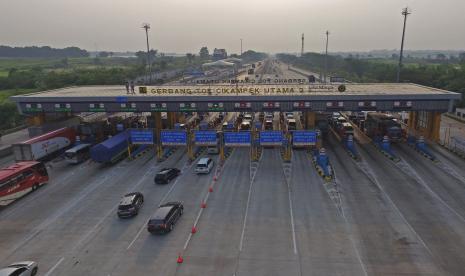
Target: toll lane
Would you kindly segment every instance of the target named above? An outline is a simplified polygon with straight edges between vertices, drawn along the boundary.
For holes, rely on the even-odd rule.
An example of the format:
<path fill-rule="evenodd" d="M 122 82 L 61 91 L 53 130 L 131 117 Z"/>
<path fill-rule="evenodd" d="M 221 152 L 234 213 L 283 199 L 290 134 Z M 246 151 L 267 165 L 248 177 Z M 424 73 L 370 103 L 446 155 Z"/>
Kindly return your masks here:
<path fill-rule="evenodd" d="M 360 169 L 333 136 L 328 139 L 328 153 L 342 197 L 342 206 L 355 244 L 360 255 L 361 262 L 365 268 L 367 275 L 440 275 L 442 272 L 430 255 L 428 248 L 424 247 L 420 239 L 404 220 L 402 216 L 388 198 L 366 174 Z M 388 161 L 381 160 L 366 162 L 382 165 Z"/>
<path fill-rule="evenodd" d="M 44 188 L 43 192 L 45 196 L 36 198 L 34 205 L 26 206 L 25 210 L 30 208 L 28 213 L 17 214 L 4 223 L 9 226 L 14 226 L 21 235 L 10 248 L 6 260 L 13 261 L 19 259 L 34 259 L 39 261 L 44 269 L 50 268 L 57 260 L 65 255 L 71 249 L 90 237 L 101 219 L 109 216 L 109 211 L 116 206 L 121 195 L 128 189 L 127 180 L 140 167 L 148 160 L 148 156 L 131 163 L 123 161 L 113 167 L 104 169 L 95 163 L 95 174 L 82 172 L 71 175 L 66 181 L 57 183 L 51 180 L 50 190 Z M 33 221 L 38 216 L 42 222 L 32 229 L 27 220 Z M 25 221 L 23 228 L 13 223 Z M 64 186 L 68 186 L 68 191 Z"/>
<path fill-rule="evenodd" d="M 446 274 L 455 275 L 463 275 L 465 271 L 463 264 L 465 261 L 465 254 L 462 249 L 465 248 L 465 232 L 463 231 L 465 224 L 454 214 L 428 192 L 424 187 L 416 181 L 414 177 L 408 175 L 403 172 L 393 163 L 389 161 L 371 145 L 359 145 L 361 156 L 365 160 L 365 164 L 382 191 L 386 194 L 399 211 L 411 230 L 416 233 L 417 241 L 412 241 L 408 239 L 401 240 L 401 246 L 409 246 L 413 242 L 426 248 L 432 257 L 435 265 L 443 270 L 442 275 Z"/>
<path fill-rule="evenodd" d="M 155 270 L 158 275 L 174 275 L 177 268 L 176 259 L 178 255 L 183 253 L 183 248 L 197 215 L 201 201 L 207 192 L 212 180 L 216 166 L 208 175 L 196 175 L 193 171 L 194 162 L 192 166 L 188 166 L 184 173 L 178 179 L 175 187 L 168 193 L 163 196 L 163 202 L 180 201 L 184 204 L 184 213 L 175 226 L 173 231 L 164 235 L 153 235 L 147 232 L 146 227 L 147 220 L 152 216 L 156 209 L 155 205 L 160 203 L 155 200 L 156 204 L 148 208 L 149 214 L 142 225 L 138 225 L 143 229 L 139 234 L 134 232 L 134 239 L 127 245 L 131 245 L 119 258 L 115 259 L 112 266 L 111 275 L 126 275 L 130 274 L 141 275 L 153 274 Z M 215 163 L 217 163 L 216 156 Z"/>
<path fill-rule="evenodd" d="M 220 175 L 212 193 L 207 202 L 207 205 L 198 223 L 198 232 L 193 236 L 187 249 L 184 255 L 184 262 L 179 268 L 177 275 L 233 275 L 236 271 L 242 229 L 250 183 L 250 152 L 248 148 L 237 148 L 227 160 L 223 171 Z"/>
<path fill-rule="evenodd" d="M 297 243 L 302 275 L 363 275 L 363 270 L 357 258 L 357 254 L 352 243 L 344 221 L 337 209 L 324 188 L 324 184 L 322 179 L 313 168 L 307 152 L 303 150 L 294 150 L 293 155 L 292 166 L 291 189 L 292 201 L 294 213 Z"/>
<path fill-rule="evenodd" d="M 440 163 L 435 163 L 419 154 L 405 144 L 397 144 L 394 148 L 398 154 L 406 163 L 399 164 L 400 167 L 405 170 L 406 173 L 412 175 L 428 192 L 429 190 L 431 196 L 434 197 L 451 211 L 457 215 L 465 223 L 465 183 L 464 179 L 458 179 L 443 169 Z"/>
<path fill-rule="evenodd" d="M 453 153 L 438 145 L 428 145 L 431 147 L 429 147 L 432 152 L 436 158 L 447 166 L 450 171 L 451 169 L 453 174 L 457 174 L 461 177 L 465 178 L 465 159 L 462 158 Z"/>
<path fill-rule="evenodd" d="M 106 209 L 106 214 L 98 217 L 99 221 L 94 226 L 92 234 L 79 245 L 72 248 L 68 252 L 66 258 L 56 270 L 53 275 L 78 275 L 91 274 L 96 271 L 103 274 L 107 274 L 111 272 L 121 259 L 125 256 L 128 246 L 142 228 L 145 235 L 147 218 L 149 218 L 159 204 L 161 199 L 170 189 L 172 184 L 168 185 L 156 185 L 153 180 L 156 173 L 161 167 L 182 167 L 186 162 L 185 150 L 180 148 L 165 162 L 158 164 L 151 160 L 139 168 L 134 170 L 132 175 L 128 175 L 126 179 L 126 191 L 115 191 L 106 195 L 102 195 L 94 201 L 98 204 L 102 204 L 102 196 L 112 198 L 108 205 L 99 207 Z M 143 193 L 144 197 L 144 204 L 136 217 L 125 219 L 119 219 L 116 214 L 116 209 L 119 199 L 123 195 L 130 191 L 138 191 Z"/>
<path fill-rule="evenodd" d="M 259 167 L 251 189 L 251 195 L 245 227 L 245 231 L 242 249 L 239 256 L 237 275 L 300 275 L 300 266 L 298 257 L 293 242 L 293 234 L 290 216 L 290 206 L 288 194 L 288 189 L 282 169 L 278 167 L 281 162 L 280 152 L 276 149 L 264 149 Z"/>

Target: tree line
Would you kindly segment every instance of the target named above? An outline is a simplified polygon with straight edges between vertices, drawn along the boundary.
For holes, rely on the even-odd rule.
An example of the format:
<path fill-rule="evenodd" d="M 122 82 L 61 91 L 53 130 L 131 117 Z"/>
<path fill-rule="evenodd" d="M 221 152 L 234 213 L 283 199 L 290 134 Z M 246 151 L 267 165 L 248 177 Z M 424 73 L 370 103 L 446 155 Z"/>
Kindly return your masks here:
<path fill-rule="evenodd" d="M 36 46 L 20 47 L 0 46 L 0 57 L 9 58 L 53 58 L 76 57 L 88 57 L 89 53 L 85 50 L 81 49 L 77 47 L 69 47 L 61 49 L 53 48 L 48 46 L 38 47 Z"/>
<path fill-rule="evenodd" d="M 464 98 L 465 92 L 465 60 L 458 60 L 457 63 L 439 64 L 406 64 L 402 67 L 401 74 L 401 82 L 409 82 L 460 93 L 462 94 L 462 99 L 457 106 L 465 106 L 465 102 Z M 356 82 L 396 82 L 397 68 L 397 64 L 386 62 L 382 60 L 359 59 L 351 57 L 345 58 L 338 56 L 333 56 L 329 55 L 327 60 L 328 70 L 328 75 L 339 76 L 343 77 L 348 80 Z M 317 74 L 324 73 L 325 67 L 325 55 L 314 53 L 306 53 L 301 57 L 288 54 L 278 54 L 277 57 L 284 62 L 303 69 L 317 73 Z"/>

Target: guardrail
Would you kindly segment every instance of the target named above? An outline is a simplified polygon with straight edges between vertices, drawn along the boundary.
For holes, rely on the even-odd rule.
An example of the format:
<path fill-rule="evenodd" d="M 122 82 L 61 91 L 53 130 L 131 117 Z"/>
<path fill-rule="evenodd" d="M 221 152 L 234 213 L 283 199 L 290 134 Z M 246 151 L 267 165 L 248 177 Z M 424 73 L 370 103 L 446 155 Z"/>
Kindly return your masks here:
<path fill-rule="evenodd" d="M 465 139 L 458 137 L 453 136 L 451 139 L 449 146 L 450 149 L 458 154 L 462 156 L 465 156 Z"/>

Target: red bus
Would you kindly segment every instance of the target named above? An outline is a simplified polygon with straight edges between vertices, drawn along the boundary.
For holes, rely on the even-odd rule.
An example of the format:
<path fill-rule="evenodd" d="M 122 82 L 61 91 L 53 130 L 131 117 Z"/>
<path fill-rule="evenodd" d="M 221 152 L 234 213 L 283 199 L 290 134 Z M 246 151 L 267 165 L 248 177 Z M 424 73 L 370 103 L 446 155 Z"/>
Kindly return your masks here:
<path fill-rule="evenodd" d="M 44 163 L 33 161 L 27 161 L 23 162 L 20 162 L 0 170 L 0 206 L 5 206 L 11 203 L 17 199 L 47 183 L 49 179 L 47 171 Z"/>

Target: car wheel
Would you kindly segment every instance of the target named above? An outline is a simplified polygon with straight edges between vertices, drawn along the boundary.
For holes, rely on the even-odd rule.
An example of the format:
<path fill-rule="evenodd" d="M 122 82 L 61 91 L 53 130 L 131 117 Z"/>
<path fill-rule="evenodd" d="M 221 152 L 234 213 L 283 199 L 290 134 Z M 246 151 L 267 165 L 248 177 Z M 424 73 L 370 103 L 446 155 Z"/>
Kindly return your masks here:
<path fill-rule="evenodd" d="M 38 270 L 38 268 L 36 267 L 34 267 L 31 272 L 31 276 L 33 276 L 37 274 Z"/>
<path fill-rule="evenodd" d="M 170 233 L 172 231 L 174 227 L 173 224 L 170 224 L 169 231 Z"/>
<path fill-rule="evenodd" d="M 180 217 L 183 213 L 183 208 L 181 208 L 180 213 Z"/>
<path fill-rule="evenodd" d="M 37 190 L 39 187 L 40 186 L 36 183 L 35 183 L 32 188 L 33 191 Z"/>

